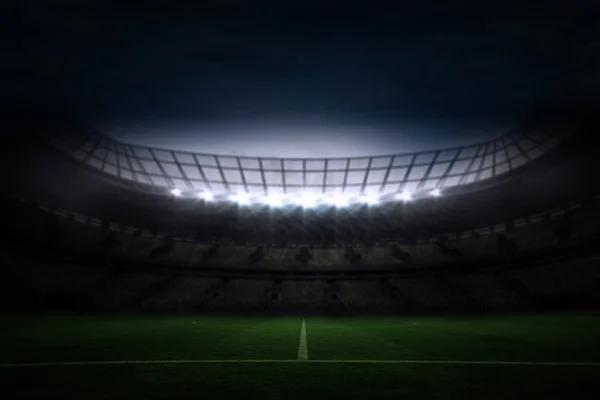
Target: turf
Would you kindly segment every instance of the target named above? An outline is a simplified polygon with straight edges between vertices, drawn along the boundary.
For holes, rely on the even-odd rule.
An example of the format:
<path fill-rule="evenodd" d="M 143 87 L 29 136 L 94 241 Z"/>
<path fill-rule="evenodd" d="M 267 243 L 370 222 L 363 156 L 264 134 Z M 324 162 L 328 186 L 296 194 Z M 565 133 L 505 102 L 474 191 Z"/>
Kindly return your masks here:
<path fill-rule="evenodd" d="M 376 398 L 475 398 L 479 399 L 580 397 L 598 391 L 597 377 L 600 373 L 600 314 L 576 314 L 439 317 L 305 318 L 307 361 L 297 361 L 303 317 L 95 316 L 0 317 L 0 398 L 33 397 L 104 399 L 205 398 L 321 398 L 367 399 Z"/>

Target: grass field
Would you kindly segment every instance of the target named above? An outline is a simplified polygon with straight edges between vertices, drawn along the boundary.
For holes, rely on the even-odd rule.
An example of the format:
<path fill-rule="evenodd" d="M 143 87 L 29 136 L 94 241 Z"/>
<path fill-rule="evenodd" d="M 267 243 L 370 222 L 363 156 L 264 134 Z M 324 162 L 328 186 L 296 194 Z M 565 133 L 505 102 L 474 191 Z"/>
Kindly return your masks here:
<path fill-rule="evenodd" d="M 439 317 L 379 317 L 365 318 L 283 317 L 112 316 L 0 317 L 0 398 L 7 399 L 28 397 L 97 399 L 250 398 L 282 398 L 286 400 L 316 398 L 345 399 L 456 398 L 464 399 L 553 398 L 587 398 L 600 391 L 600 314 L 576 314 Z"/>

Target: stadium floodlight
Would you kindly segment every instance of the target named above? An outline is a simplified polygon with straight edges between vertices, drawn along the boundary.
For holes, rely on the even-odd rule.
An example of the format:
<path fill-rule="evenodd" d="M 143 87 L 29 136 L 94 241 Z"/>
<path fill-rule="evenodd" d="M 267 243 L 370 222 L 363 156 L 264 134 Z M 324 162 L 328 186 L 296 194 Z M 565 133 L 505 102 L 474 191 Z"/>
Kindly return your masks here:
<path fill-rule="evenodd" d="M 326 196 L 323 200 L 324 203 L 338 208 L 341 208 L 349 205 L 350 201 L 350 200 L 349 196 L 341 192 L 338 193 L 330 194 Z"/>
<path fill-rule="evenodd" d="M 380 199 L 378 195 L 374 193 L 366 193 L 362 195 L 361 196 L 359 200 L 369 205 L 374 205 L 378 204 Z"/>
<path fill-rule="evenodd" d="M 251 203 L 251 199 L 249 194 L 245 192 L 239 192 L 229 197 L 231 198 L 230 199 L 240 205 L 248 205 Z"/>
<path fill-rule="evenodd" d="M 209 192 L 199 192 L 198 195 L 199 198 L 206 201 L 212 201 L 213 199 L 213 194 Z"/>
<path fill-rule="evenodd" d="M 397 198 L 403 201 L 411 201 L 413 198 L 412 194 L 409 192 L 404 191 L 397 195 Z"/>
<path fill-rule="evenodd" d="M 308 208 L 313 207 L 317 205 L 318 199 L 316 196 L 309 193 L 303 193 L 300 197 L 296 199 L 295 203 L 299 205 L 304 208 Z"/>
<path fill-rule="evenodd" d="M 181 190 L 177 188 L 174 188 L 170 190 L 171 194 L 177 197 L 181 196 L 182 192 Z"/>
<path fill-rule="evenodd" d="M 283 205 L 285 199 L 284 196 L 277 194 L 272 194 L 265 196 L 261 201 L 271 207 L 279 207 Z"/>
<path fill-rule="evenodd" d="M 435 197 L 439 197 L 441 194 L 441 190 L 438 188 L 436 188 L 432 190 L 430 194 Z"/>

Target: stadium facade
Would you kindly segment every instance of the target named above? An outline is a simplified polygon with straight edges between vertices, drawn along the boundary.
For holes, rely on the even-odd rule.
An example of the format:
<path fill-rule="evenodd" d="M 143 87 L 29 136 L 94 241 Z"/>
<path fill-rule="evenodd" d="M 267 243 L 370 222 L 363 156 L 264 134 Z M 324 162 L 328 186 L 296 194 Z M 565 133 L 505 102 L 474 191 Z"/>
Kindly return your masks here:
<path fill-rule="evenodd" d="M 319 160 L 263 159 L 206 155 L 130 146 L 100 135 L 68 134 L 85 131 L 65 123 L 39 141 L 13 139 L 5 158 L 3 207 L 12 232 L 3 256 L 9 261 L 11 280 L 32 282 L 29 289 L 14 283 L 5 298 L 15 297 L 28 307 L 117 310 L 154 310 L 192 312 L 413 312 L 535 308 L 548 304 L 555 291 L 536 289 L 536 285 L 566 285 L 566 295 L 592 306 L 596 272 L 580 260 L 593 254 L 597 241 L 597 199 L 598 177 L 593 174 L 598 162 L 588 134 L 596 125 L 589 114 L 552 114 L 553 120 L 532 119 L 521 129 L 489 142 L 458 148 L 393 156 Z M 390 196 L 410 190 L 413 199 L 395 198 L 375 204 L 359 201 L 310 207 L 305 204 L 271 205 L 258 201 L 243 205 L 230 197 L 242 191 L 259 196 L 286 195 L 304 191 L 314 196 L 326 196 L 328 192 Z M 347 177 L 336 183 L 327 179 L 335 172 Z M 338 170 L 328 168 L 338 160 L 347 167 Z M 362 182 L 348 179 L 352 172 L 361 174 Z M 320 174 L 318 183 L 307 178 L 311 173 Z M 363 167 L 350 168 L 357 161 L 367 162 Z M 396 168 L 403 173 L 401 180 L 394 177 Z M 431 194 L 432 189 L 441 189 L 440 197 Z M 486 297 L 487 290 L 498 294 L 495 298 Z M 197 196 L 210 191 L 212 199 Z M 293 172 L 299 180 L 285 180 Z M 256 162 L 256 169 L 243 162 Z M 294 171 L 294 161 L 303 168 Z M 308 168 L 314 162 L 319 171 Z M 233 171 L 241 182 L 230 177 Z"/>

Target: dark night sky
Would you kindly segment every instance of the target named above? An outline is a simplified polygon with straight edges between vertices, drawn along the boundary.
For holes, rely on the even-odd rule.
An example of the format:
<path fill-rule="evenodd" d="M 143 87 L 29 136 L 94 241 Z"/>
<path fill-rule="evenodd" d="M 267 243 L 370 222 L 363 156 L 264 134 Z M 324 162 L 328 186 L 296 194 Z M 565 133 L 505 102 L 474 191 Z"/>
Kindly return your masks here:
<path fill-rule="evenodd" d="M 198 151 L 250 155 L 342 156 L 399 152 L 473 142 L 491 138 L 512 127 L 537 102 L 563 88 L 588 82 L 590 74 L 581 72 L 589 62 L 591 29 L 598 20 L 592 2 L 552 7 L 549 1 L 459 2 L 447 1 L 338 2 L 209 0 L 189 2 L 156 0 L 54 1 L 21 1 L 19 37 L 54 88 L 83 116 L 100 131 L 130 142 Z"/>

